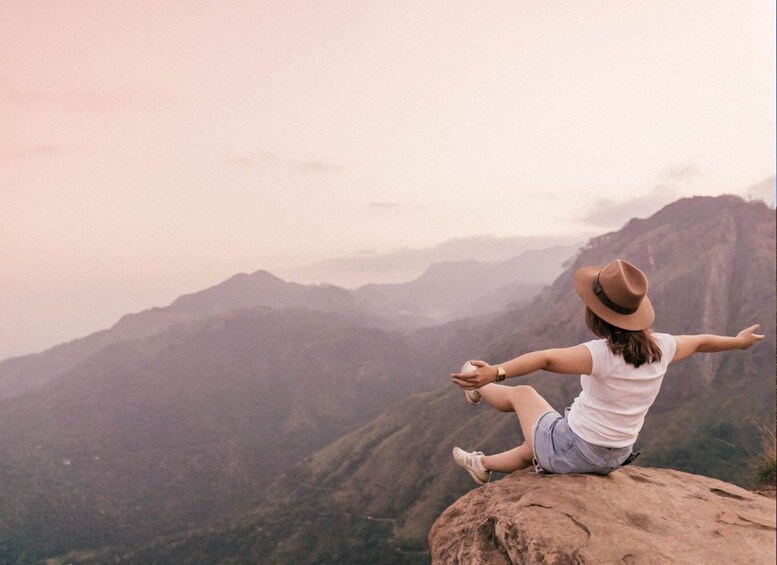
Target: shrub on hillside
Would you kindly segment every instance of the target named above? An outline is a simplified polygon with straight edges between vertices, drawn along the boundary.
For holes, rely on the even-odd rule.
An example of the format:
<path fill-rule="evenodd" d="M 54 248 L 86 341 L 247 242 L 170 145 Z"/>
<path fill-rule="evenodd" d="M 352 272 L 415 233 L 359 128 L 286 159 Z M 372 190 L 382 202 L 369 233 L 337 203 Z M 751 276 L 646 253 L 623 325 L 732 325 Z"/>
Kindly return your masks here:
<path fill-rule="evenodd" d="M 762 451 L 758 456 L 755 462 L 755 481 L 758 486 L 774 486 L 777 481 L 776 467 L 777 465 L 777 442 L 775 436 L 775 432 L 769 427 L 765 425 L 759 425 L 762 441 Z"/>

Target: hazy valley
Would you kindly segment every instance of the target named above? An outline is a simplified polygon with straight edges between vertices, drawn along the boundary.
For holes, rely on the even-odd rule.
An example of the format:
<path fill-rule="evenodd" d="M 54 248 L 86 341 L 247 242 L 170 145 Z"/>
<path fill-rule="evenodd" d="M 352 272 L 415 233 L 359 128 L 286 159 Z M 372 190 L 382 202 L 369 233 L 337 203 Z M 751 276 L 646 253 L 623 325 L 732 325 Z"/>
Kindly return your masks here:
<path fill-rule="evenodd" d="M 413 282 L 347 289 L 287 283 L 266 272 L 238 275 L 213 288 L 179 298 L 169 306 L 126 316 L 112 328 L 42 353 L 0 362 L 0 559 L 13 564 L 66 555 L 66 562 L 285 563 L 427 563 L 426 533 L 439 512 L 470 488 L 468 477 L 449 459 L 452 445 L 488 450 L 513 446 L 520 438 L 514 418 L 466 404 L 446 376 L 471 357 L 497 362 L 536 348 L 570 345 L 589 339 L 582 320 L 582 307 L 569 282 L 575 269 L 621 257 L 640 265 L 649 276 L 658 330 L 676 334 L 709 331 L 731 333 L 759 321 L 769 339 L 750 352 L 697 358 L 672 367 L 640 437 L 641 463 L 703 474 L 748 486 L 753 478 L 749 460 L 761 447 L 756 423 L 773 425 L 774 404 L 775 210 L 735 197 L 683 199 L 644 220 L 633 220 L 620 230 L 595 238 L 576 254 L 569 248 L 537 250 L 500 263 L 456 262 L 435 265 Z M 579 390 L 579 379 L 541 374 L 527 379 L 557 407 L 568 406 Z"/>

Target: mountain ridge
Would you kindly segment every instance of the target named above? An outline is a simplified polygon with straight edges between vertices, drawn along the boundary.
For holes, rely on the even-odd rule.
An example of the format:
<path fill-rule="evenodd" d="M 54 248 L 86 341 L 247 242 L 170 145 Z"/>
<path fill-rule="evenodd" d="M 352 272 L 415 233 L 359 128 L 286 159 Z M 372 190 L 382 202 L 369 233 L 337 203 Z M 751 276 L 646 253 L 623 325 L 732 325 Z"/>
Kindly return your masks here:
<path fill-rule="evenodd" d="M 405 283 L 369 284 L 355 289 L 354 294 L 382 312 L 396 312 L 395 317 L 409 319 L 412 325 L 420 327 L 438 325 L 462 318 L 486 315 L 504 309 L 512 301 L 528 302 L 558 275 L 564 263 L 574 255 L 574 248 L 559 246 L 526 251 L 506 261 L 494 262 L 485 262 L 474 259 L 433 263 L 421 276 Z"/>
<path fill-rule="evenodd" d="M 3 462 L 0 489 L 0 562 L 35 560 L 75 548 L 134 542 L 183 527 L 194 527 L 221 514 L 236 512 L 257 499 L 280 470 L 374 417 L 395 402 L 432 384 L 428 363 L 406 335 L 360 325 L 346 315 L 299 309 L 274 309 L 259 307 L 180 324 L 162 334 L 113 344 L 56 379 L 23 396 L 0 401 L 0 452 Z"/>
<path fill-rule="evenodd" d="M 125 563 L 172 562 L 213 562 L 216 556 L 226 562 L 348 562 L 427 563 L 426 531 L 439 513 L 469 487 L 469 479 L 449 458 L 453 444 L 490 451 L 514 446 L 521 439 L 513 418 L 464 403 L 460 390 L 448 384 L 447 373 L 458 369 L 466 358 L 481 357 L 495 363 L 531 349 L 573 344 L 589 337 L 581 317 L 582 307 L 570 284 L 571 274 L 581 264 L 600 264 L 622 256 L 644 267 L 651 281 L 651 294 L 661 321 L 658 329 L 685 333 L 698 329 L 726 332 L 755 317 L 774 336 L 774 288 L 766 284 L 774 272 L 774 211 L 734 198 L 678 201 L 674 208 L 590 241 L 558 277 L 529 303 L 485 318 L 464 320 L 385 338 L 345 320 L 352 329 L 319 335 L 302 327 L 264 339 L 258 328 L 238 331 L 253 314 L 238 310 L 193 323 L 209 331 L 186 334 L 187 323 L 177 328 L 185 348 L 170 349 L 165 341 L 147 337 L 143 344 L 119 346 L 118 362 L 130 364 L 130 374 L 107 369 L 94 359 L 95 380 L 123 374 L 156 385 L 187 371 L 200 371 L 194 387 L 182 387 L 188 406 L 174 396 L 152 398 L 158 427 L 141 426 L 136 412 L 122 413 L 127 426 L 138 428 L 137 437 L 123 437 L 130 448 L 150 439 L 167 440 L 153 429 L 167 429 L 179 419 L 207 438 L 212 422 L 223 422 L 256 409 L 268 391 L 225 397 L 229 389 L 210 388 L 208 376 L 228 370 L 234 384 L 256 372 L 243 369 L 272 356 L 275 349 L 304 354 L 306 370 L 315 377 L 323 359 L 333 388 L 311 393 L 285 367 L 273 369 L 299 396 L 297 405 L 268 404 L 267 415 L 280 421 L 291 412 L 292 420 L 281 428 L 269 452 L 301 439 L 344 405 L 341 398 L 376 376 L 392 389 L 401 382 L 403 387 L 378 414 L 357 414 L 365 424 L 350 430 L 345 424 L 305 453 L 265 490 L 257 491 L 254 503 L 219 489 L 219 481 L 197 483 L 200 493 L 170 498 L 202 509 L 231 496 L 240 499 L 240 507 L 225 508 L 221 523 L 196 516 L 179 524 L 188 530 L 176 533 L 171 529 L 155 541 L 148 529 L 120 542 L 98 527 L 99 536 L 86 540 L 54 523 L 47 526 L 60 535 L 58 549 L 105 547 L 99 551 L 66 557 L 72 563 L 108 563 L 120 556 Z M 731 352 L 712 362 L 692 360 L 672 369 L 665 389 L 649 415 L 641 437 L 642 463 L 667 465 L 693 471 L 695 465 L 723 477 L 745 472 L 723 442 L 752 450 L 758 442 L 740 415 L 773 415 L 773 343 L 763 343 L 746 354 Z M 75 386 L 71 380 L 13 400 L 26 408 L 0 412 L 0 445 L 4 445 L 6 470 L 22 456 L 52 475 L 42 484 L 61 485 L 84 462 L 70 454 L 50 448 L 52 460 L 34 450 L 35 441 L 68 430 L 57 410 L 63 397 L 56 397 L 39 413 L 40 427 L 19 433 L 20 419 L 46 393 Z M 241 431 L 194 461 L 194 472 L 209 476 L 203 465 L 223 460 L 236 466 L 220 472 L 235 486 L 262 473 L 241 460 L 238 442 L 252 426 L 244 424 Z M 568 376 L 539 374 L 526 379 L 558 407 L 567 405 L 580 385 Z M 59 501 L 54 517 L 66 516 L 65 507 L 79 505 L 78 497 L 90 496 L 83 484 Z M 167 368 L 160 372 L 130 349 L 139 346 L 146 356 L 161 347 Z M 157 458 L 176 446 L 196 447 L 183 432 L 151 454 Z M 4 495 L 5 513 L 41 507 Z M 69 403 L 68 417 L 75 422 L 91 408 L 85 403 Z M 118 511 L 105 520 L 109 529 L 132 526 Z M 382 346 L 385 339 L 410 346 L 411 355 Z M 361 365 L 342 366 L 350 351 L 360 351 Z M 373 397 L 365 387 L 363 399 L 344 402 L 353 411 Z M 6 490 L 25 483 L 27 474 L 12 475 Z M 162 409 L 171 405 L 197 408 L 178 411 L 172 420 Z M 106 393 L 133 380 L 105 380 Z M 289 309 L 255 314 L 281 317 L 300 310 Z M 34 545 L 30 529 L 14 538 Z M 438 382 L 444 386 L 410 396 L 406 395 Z M 247 356 L 254 346 L 266 348 L 258 357 Z M 158 489 L 148 500 L 177 491 Z M 322 319 L 343 314 L 306 312 Z M 71 527 L 92 518 L 78 514 Z M 231 403 L 239 409 L 216 410 Z M 233 328 L 228 338 L 219 328 Z M 294 336 L 308 336 L 300 346 Z M 768 368 L 769 380 L 759 377 Z M 344 374 L 364 377 L 339 379 Z"/>
<path fill-rule="evenodd" d="M 165 330 L 179 323 L 208 317 L 225 311 L 262 306 L 280 307 L 303 306 L 324 311 L 355 313 L 360 312 L 358 301 L 347 291 L 326 285 L 299 285 L 295 283 L 287 283 L 266 271 L 260 270 L 251 275 L 241 274 L 235 275 L 220 283 L 197 292 L 181 296 L 165 307 L 154 307 L 135 313 L 124 315 L 111 327 L 48 349 L 43 352 L 8 359 L 0 362 L 0 399 L 12 397 L 34 389 L 54 378 L 111 344 L 152 335 Z M 366 310 L 363 315 L 371 315 Z"/>
<path fill-rule="evenodd" d="M 262 555 L 270 562 L 314 562 L 342 558 L 350 545 L 363 546 L 365 539 L 373 539 L 376 550 L 365 550 L 361 558 L 396 563 L 427 563 L 426 544 L 426 533 L 440 512 L 470 487 L 470 479 L 449 458 L 452 445 L 491 452 L 512 447 L 522 440 L 514 417 L 465 403 L 460 390 L 449 386 L 409 397 L 358 430 L 351 432 L 287 471 L 285 478 L 275 483 L 271 497 L 242 525 L 177 536 L 175 552 L 159 546 L 138 551 L 143 557 L 179 555 L 202 548 L 198 540 L 222 538 L 236 545 L 227 555 Z M 582 319 L 583 308 L 570 283 L 573 272 L 582 265 L 604 264 L 614 257 L 626 257 L 645 269 L 651 281 L 651 297 L 657 310 L 658 329 L 675 333 L 710 331 L 730 334 L 758 320 L 767 335 L 775 335 L 773 275 L 775 271 L 775 212 L 761 203 L 747 203 L 736 197 L 680 200 L 650 218 L 630 222 L 621 230 L 593 239 L 558 278 L 532 304 L 491 319 L 486 326 L 472 325 L 473 334 L 484 328 L 492 333 L 480 351 L 447 350 L 451 372 L 470 356 L 497 362 L 534 349 L 571 345 L 590 338 Z M 665 466 L 745 484 L 749 471 L 741 453 L 755 453 L 760 447 L 759 429 L 742 414 L 771 425 L 775 401 L 774 373 L 775 341 L 766 340 L 747 352 L 736 351 L 671 365 L 662 390 L 647 419 L 636 448 L 642 451 L 640 465 Z M 521 380 L 535 387 L 558 409 L 569 404 L 579 389 L 578 378 L 540 373 Z M 393 521 L 395 527 L 386 532 L 369 520 L 370 515 Z M 354 531 L 354 535 L 332 536 L 332 528 Z M 457 345 L 467 345 L 464 335 Z M 252 533 L 261 527 L 261 537 Z"/>
<path fill-rule="evenodd" d="M 53 347 L 39 353 L 10 358 L 0 362 L 0 399 L 13 397 L 35 389 L 111 344 L 156 334 L 183 322 L 204 318 L 224 312 L 264 306 L 275 308 L 301 307 L 326 312 L 346 313 L 374 319 L 374 325 L 383 325 L 391 329 L 410 329 L 446 322 L 458 315 L 476 314 L 484 308 L 469 308 L 466 290 L 438 275 L 436 266 L 434 274 L 401 284 L 388 286 L 418 303 L 434 302 L 438 309 L 432 315 L 401 312 L 402 306 L 383 294 L 367 296 L 329 284 L 306 285 L 286 281 L 265 270 L 258 270 L 250 274 L 238 273 L 215 285 L 199 291 L 182 295 L 166 306 L 156 307 L 124 315 L 110 328 Z M 521 277 L 521 268 L 515 268 L 503 278 L 512 285 L 507 288 L 508 296 L 500 298 L 500 304 L 512 300 L 527 300 L 540 291 L 541 283 L 523 284 L 512 279 Z M 544 279 L 536 273 L 553 271 L 567 254 L 566 248 L 552 248 L 557 255 L 534 267 L 534 278 Z M 455 270 L 449 277 L 455 278 L 455 272 L 461 271 L 456 262 L 448 262 L 446 268 Z M 525 252 L 515 259 L 531 256 L 531 252 Z M 487 265 L 492 271 L 501 264 Z M 447 305 L 448 300 L 455 302 L 453 308 Z M 526 259 L 518 267 L 526 267 Z"/>

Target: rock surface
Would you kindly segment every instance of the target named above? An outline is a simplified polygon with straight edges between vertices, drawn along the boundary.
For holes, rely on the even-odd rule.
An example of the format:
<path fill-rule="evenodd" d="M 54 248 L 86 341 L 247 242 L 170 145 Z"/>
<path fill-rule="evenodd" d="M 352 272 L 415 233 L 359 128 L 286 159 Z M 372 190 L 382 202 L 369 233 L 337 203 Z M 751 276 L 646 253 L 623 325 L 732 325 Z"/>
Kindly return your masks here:
<path fill-rule="evenodd" d="M 477 488 L 461 498 L 442 513 L 430 530 L 429 540 L 434 564 L 584 564 L 727 563 L 758 564 L 775 563 L 775 501 L 719 480 L 672 470 L 629 466 L 606 477 L 590 475 L 537 475 L 530 470 L 517 472 L 503 480 Z"/>

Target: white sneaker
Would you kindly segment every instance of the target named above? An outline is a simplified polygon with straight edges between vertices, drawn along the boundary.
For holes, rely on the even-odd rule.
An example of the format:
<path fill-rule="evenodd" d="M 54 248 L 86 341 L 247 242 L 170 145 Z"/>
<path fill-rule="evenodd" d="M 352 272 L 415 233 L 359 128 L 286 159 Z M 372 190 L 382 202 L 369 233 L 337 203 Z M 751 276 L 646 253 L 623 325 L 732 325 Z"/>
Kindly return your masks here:
<path fill-rule="evenodd" d="M 484 455 L 482 452 L 473 452 L 469 453 L 457 447 L 454 447 L 452 453 L 453 457 L 457 464 L 466 469 L 475 482 L 479 485 L 485 484 L 490 481 L 491 471 L 482 471 L 477 468 L 475 464 L 476 457 Z"/>
<path fill-rule="evenodd" d="M 477 405 L 483 397 L 479 391 L 480 390 L 465 390 L 465 397 L 468 404 L 473 405 Z"/>

